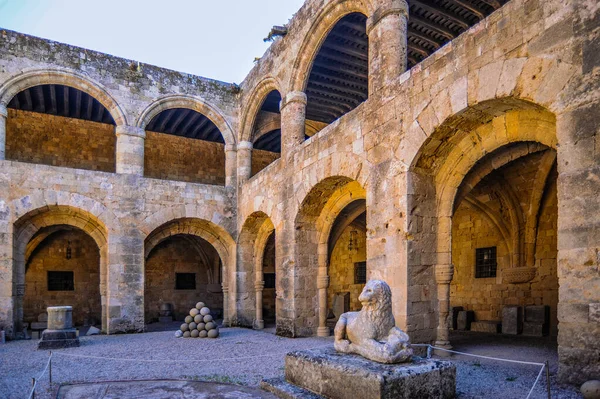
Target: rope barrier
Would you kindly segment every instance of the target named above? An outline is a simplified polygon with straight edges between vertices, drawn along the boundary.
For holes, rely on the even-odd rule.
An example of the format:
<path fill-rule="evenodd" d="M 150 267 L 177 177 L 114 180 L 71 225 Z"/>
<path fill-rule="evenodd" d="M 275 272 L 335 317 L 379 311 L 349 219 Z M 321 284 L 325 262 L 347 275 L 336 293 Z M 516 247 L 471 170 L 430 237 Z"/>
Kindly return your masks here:
<path fill-rule="evenodd" d="M 34 398 L 37 383 L 44 375 L 50 366 L 54 354 L 61 356 L 77 358 L 83 358 L 103 360 L 139 362 L 160 363 L 184 363 L 188 362 L 177 359 L 142 359 L 120 358 L 106 357 L 87 355 L 83 355 L 61 352 L 51 352 L 44 369 L 37 378 L 33 378 L 33 384 L 28 399 Z M 542 366 L 534 383 L 529 392 L 526 399 L 530 398 L 536 386 L 539 381 L 544 370 L 548 367 L 547 363 L 530 362 L 517 360 L 507 359 L 462 352 L 434 346 L 429 344 L 412 344 L 413 347 L 422 347 L 427 348 L 427 358 L 431 358 L 432 350 L 437 350 L 455 354 L 468 356 L 490 360 L 529 365 Z M 290 349 L 285 352 L 241 357 L 234 357 L 211 359 L 217 361 L 238 360 L 252 360 L 257 358 L 281 356 L 290 352 Z M 318 349 L 327 347 L 331 347 L 331 344 L 310 348 L 313 349 Z M 550 395 L 550 386 L 548 381 L 548 392 Z"/>
<path fill-rule="evenodd" d="M 37 386 L 37 382 L 41 379 L 47 370 L 51 362 L 52 357 L 52 353 L 51 351 L 48 360 L 44 369 L 39 375 L 37 378 L 33 378 L 33 381 L 32 388 L 29 395 L 28 394 L 28 399 L 30 399 L 34 398 L 36 386 Z"/>

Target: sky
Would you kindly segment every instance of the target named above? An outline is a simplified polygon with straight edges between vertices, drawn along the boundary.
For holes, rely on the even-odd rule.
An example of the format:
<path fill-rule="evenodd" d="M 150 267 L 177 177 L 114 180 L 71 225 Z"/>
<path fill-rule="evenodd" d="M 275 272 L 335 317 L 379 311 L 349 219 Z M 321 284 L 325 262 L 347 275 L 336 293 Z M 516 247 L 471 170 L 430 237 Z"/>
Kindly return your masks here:
<path fill-rule="evenodd" d="M 82 47 L 142 62 L 223 81 L 240 83 L 252 68 L 254 59 L 263 55 L 269 44 L 263 42 L 273 25 L 284 25 L 301 6 L 305 0 L 84 0 L 0 0 L 0 28 L 12 30 Z"/>

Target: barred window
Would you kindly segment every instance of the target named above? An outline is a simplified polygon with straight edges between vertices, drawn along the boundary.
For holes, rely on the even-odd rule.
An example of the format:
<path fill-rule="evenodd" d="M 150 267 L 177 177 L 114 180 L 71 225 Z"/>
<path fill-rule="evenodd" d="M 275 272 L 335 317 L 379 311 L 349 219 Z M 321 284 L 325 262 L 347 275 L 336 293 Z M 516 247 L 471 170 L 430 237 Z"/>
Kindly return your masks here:
<path fill-rule="evenodd" d="M 496 247 L 489 247 L 487 248 L 480 248 L 476 249 L 476 269 L 475 278 L 485 278 L 496 277 L 497 267 L 497 258 Z"/>
<path fill-rule="evenodd" d="M 362 262 L 358 262 L 354 264 L 354 284 L 366 284 L 366 261 Z"/>
<path fill-rule="evenodd" d="M 176 285 L 175 290 L 196 290 L 196 273 L 176 273 Z"/>
<path fill-rule="evenodd" d="M 48 271 L 47 274 L 48 291 L 74 291 L 74 271 Z"/>

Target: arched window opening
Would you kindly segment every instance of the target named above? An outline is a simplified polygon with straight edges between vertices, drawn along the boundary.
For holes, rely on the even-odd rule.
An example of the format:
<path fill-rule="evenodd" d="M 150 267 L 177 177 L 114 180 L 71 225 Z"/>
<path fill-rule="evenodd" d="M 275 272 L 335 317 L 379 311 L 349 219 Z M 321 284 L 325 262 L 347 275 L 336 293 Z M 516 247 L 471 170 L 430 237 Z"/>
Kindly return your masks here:
<path fill-rule="evenodd" d="M 253 130 L 253 137 L 252 168 L 251 175 L 253 176 L 260 171 L 279 158 L 281 153 L 281 121 L 280 108 L 281 96 L 278 91 L 273 90 L 266 96 L 260 109 L 255 119 Z"/>
<path fill-rule="evenodd" d="M 6 143 L 6 158 L 15 161 L 111 172 L 115 172 L 115 158 L 116 138 L 114 132 L 115 122 L 109 111 L 97 100 L 85 92 L 69 86 L 53 84 L 46 84 L 28 88 L 15 95 L 8 104 L 8 111 Z"/>
<path fill-rule="evenodd" d="M 146 128 L 144 176 L 153 178 L 218 185 L 225 185 L 225 158 L 224 139 L 218 127 L 206 116 L 194 110 L 183 108 L 172 108 L 161 112 L 152 119 Z"/>
<path fill-rule="evenodd" d="M 366 33 L 366 25 L 367 17 L 360 13 L 352 13 L 342 18 L 332 29 L 323 43 L 313 62 L 306 88 L 307 102 L 306 114 L 307 124 L 310 121 L 317 122 L 319 127 L 317 131 L 349 112 L 367 99 L 368 95 L 368 37 Z"/>

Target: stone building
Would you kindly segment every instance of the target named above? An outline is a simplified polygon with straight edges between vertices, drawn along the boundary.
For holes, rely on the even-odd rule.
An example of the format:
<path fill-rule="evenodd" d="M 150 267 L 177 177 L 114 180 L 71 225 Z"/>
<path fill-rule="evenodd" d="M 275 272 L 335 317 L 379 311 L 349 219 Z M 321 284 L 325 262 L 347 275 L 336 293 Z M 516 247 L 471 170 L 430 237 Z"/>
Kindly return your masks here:
<path fill-rule="evenodd" d="M 72 304 L 76 323 L 100 324 L 106 333 L 139 332 L 158 315 L 162 303 L 172 303 L 177 315 L 199 296 L 221 310 L 225 324 L 262 328 L 265 320 L 274 319 L 278 334 L 292 337 L 329 334 L 327 321 L 335 294 L 350 292 L 350 308 L 358 307 L 357 296 L 366 278 L 382 278 L 393 288 L 395 321 L 414 341 L 450 345 L 448 316 L 451 305 L 475 311 L 476 320 L 498 320 L 504 305 L 549 305 L 552 333 L 559 337 L 560 380 L 577 384 L 600 373 L 600 8 L 594 0 L 348 0 L 308 0 L 285 27 L 275 32 L 274 43 L 239 86 L 176 72 L 6 30 L 0 32 L 0 325 L 13 337 L 49 305 Z"/>

